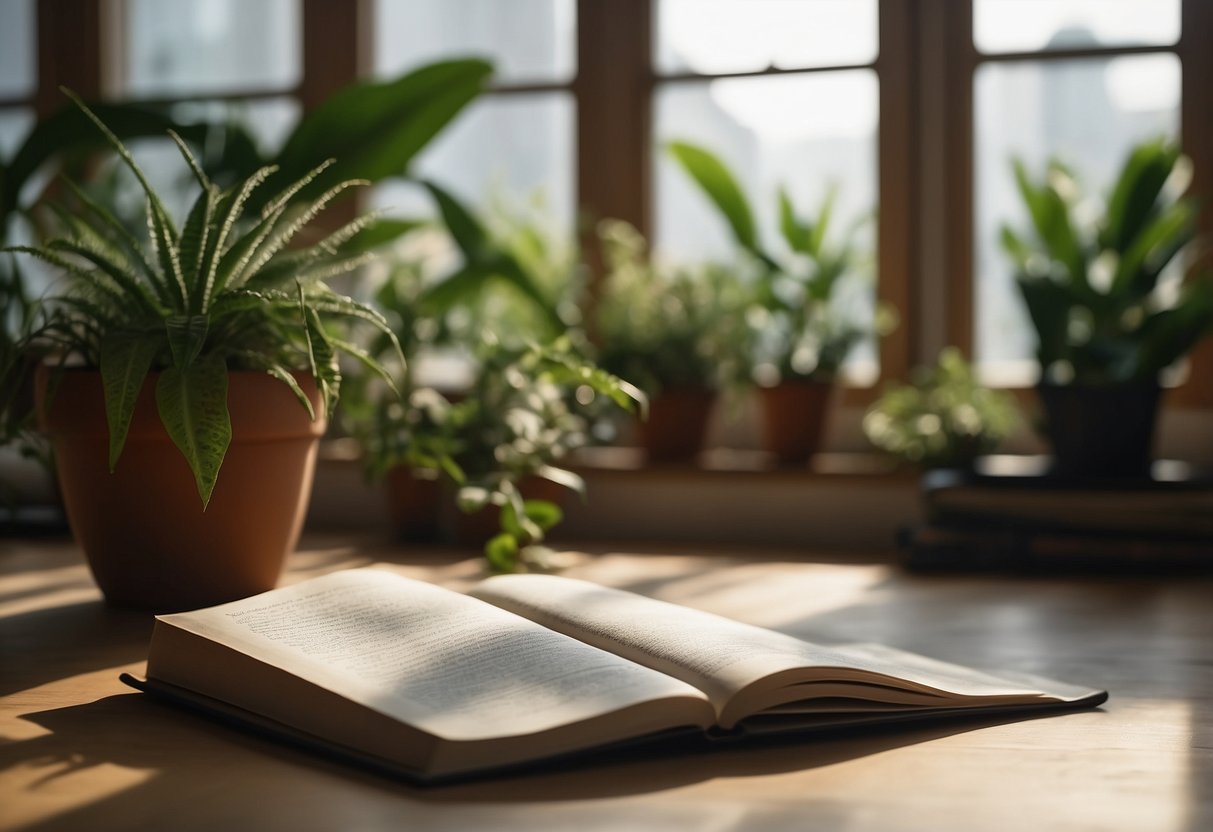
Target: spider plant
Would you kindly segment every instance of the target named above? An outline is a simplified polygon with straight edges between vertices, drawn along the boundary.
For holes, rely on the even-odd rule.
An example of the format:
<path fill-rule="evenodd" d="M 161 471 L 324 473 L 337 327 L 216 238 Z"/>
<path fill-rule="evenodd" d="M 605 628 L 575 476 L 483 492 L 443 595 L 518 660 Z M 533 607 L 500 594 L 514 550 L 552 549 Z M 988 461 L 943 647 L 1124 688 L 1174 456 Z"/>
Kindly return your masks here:
<path fill-rule="evenodd" d="M 351 355 L 388 379 L 380 364 L 336 332 L 335 320 L 366 322 L 393 337 L 381 316 L 370 307 L 333 292 L 324 281 L 357 267 L 368 255 L 345 253 L 342 246 L 371 222 L 371 215 L 361 216 L 306 247 L 287 248 L 325 207 L 359 180 L 339 181 L 309 200 L 297 196 L 324 175 L 331 163 L 322 164 L 269 197 L 259 191 L 276 170 L 265 166 L 231 187 L 221 189 L 207 177 L 183 139 L 169 132 L 201 189 L 180 228 L 122 142 L 77 96 L 65 90 L 134 175 L 146 198 L 147 243 L 140 243 L 107 208 L 70 183 L 78 205 L 74 211 L 57 210 L 63 233 L 38 245 L 6 248 L 40 258 L 73 277 L 65 294 L 52 300 L 48 320 L 36 336 L 58 348 L 60 365 L 75 362 L 100 369 L 109 431 L 109 464 L 112 471 L 121 454 L 138 396 L 150 373 L 155 372 L 155 402 L 165 430 L 190 465 L 203 506 L 208 503 L 232 436 L 226 397 L 230 370 L 262 370 L 288 386 L 314 419 L 318 415 L 291 371 L 306 371 L 316 380 L 327 413 L 338 398 L 341 377 L 336 360 L 339 352 Z M 254 196 L 261 211 L 245 217 Z"/>

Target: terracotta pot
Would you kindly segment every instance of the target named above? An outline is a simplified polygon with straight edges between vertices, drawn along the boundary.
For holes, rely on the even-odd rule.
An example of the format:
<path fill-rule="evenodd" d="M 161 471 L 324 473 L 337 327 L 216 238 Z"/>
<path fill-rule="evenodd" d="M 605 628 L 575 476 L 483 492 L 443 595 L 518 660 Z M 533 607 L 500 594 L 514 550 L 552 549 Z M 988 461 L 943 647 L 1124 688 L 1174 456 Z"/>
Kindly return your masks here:
<path fill-rule="evenodd" d="M 1136 478 L 1149 476 L 1153 459 L 1152 447 L 1161 389 L 1156 381 L 1108 386 L 1038 384 L 1037 390 L 1045 415 L 1045 428 L 1054 456 L 1053 473 L 1068 477 L 1117 477 Z"/>
<path fill-rule="evenodd" d="M 781 464 L 804 464 L 819 450 L 826 425 L 834 385 L 828 382 L 809 380 L 789 380 L 772 387 L 759 388 L 765 449 L 776 457 Z"/>
<path fill-rule="evenodd" d="M 650 461 L 665 462 L 684 462 L 693 460 L 704 448 L 709 420 L 717 397 L 716 390 L 696 387 L 670 387 L 663 390 L 651 399 L 647 419 L 639 423 L 638 434 L 640 443 Z"/>
<path fill-rule="evenodd" d="M 399 465 L 389 471 L 384 483 L 387 511 L 392 530 L 398 539 L 408 541 L 433 541 L 440 535 L 442 502 L 446 497 L 446 491 L 441 480 L 435 476 L 429 477 L 419 476 L 415 470 L 405 465 Z"/>
<path fill-rule="evenodd" d="M 154 401 L 155 374 L 151 374 L 140 393 L 125 447 L 113 473 L 108 472 L 108 436 L 100 374 L 92 370 L 63 371 L 52 397 L 46 397 L 48 370 L 39 371 L 38 408 L 41 426 L 52 440 L 69 523 L 107 600 L 113 604 L 169 611 L 209 605 L 265 591 L 276 585 L 286 555 L 294 548 L 301 529 L 312 484 L 318 440 L 326 427 L 323 416 L 313 422 L 287 386 L 261 372 L 230 372 L 228 400 L 233 436 L 207 509 L 203 509 L 190 468 L 161 425 Z M 311 378 L 300 375 L 298 380 L 320 412 L 320 397 Z"/>

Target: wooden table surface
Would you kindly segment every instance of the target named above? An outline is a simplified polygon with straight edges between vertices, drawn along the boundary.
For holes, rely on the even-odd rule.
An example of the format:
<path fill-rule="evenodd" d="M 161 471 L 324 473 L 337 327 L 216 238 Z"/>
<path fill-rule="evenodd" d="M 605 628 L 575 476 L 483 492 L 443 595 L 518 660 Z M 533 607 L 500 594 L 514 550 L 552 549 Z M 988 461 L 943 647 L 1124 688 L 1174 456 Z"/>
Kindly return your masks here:
<path fill-rule="evenodd" d="M 1205 579 L 915 577 L 882 563 L 818 562 L 803 553 L 693 553 L 641 547 L 577 557 L 570 573 L 825 642 L 876 641 L 971 665 L 1028 671 L 1110 690 L 1112 699 L 1102 709 L 1007 723 L 907 728 L 705 755 L 617 760 L 553 772 L 427 789 L 408 786 L 254 738 L 160 704 L 119 684 L 119 671 L 141 672 L 151 623 L 147 615 L 104 607 L 76 548 L 64 541 L 0 541 L 0 829 L 311 830 L 439 829 L 722 830 L 808 829 L 887 830 L 1213 830 L 1213 584 Z M 382 543 L 311 537 L 291 560 L 286 582 L 346 566 L 391 560 L 417 576 L 458 587 L 477 577 L 478 562 L 461 553 L 411 553 Z"/>

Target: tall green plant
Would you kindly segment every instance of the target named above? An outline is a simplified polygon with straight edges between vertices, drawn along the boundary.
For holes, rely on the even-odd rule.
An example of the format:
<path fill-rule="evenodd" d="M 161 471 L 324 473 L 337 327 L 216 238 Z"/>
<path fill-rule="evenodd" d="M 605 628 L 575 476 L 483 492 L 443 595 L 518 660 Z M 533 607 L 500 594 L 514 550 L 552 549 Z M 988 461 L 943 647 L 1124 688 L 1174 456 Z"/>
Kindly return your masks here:
<path fill-rule="evenodd" d="M 798 214 L 785 188 L 778 191 L 779 227 L 791 257 L 776 257 L 762 244 L 749 199 L 726 164 L 709 150 L 687 142 L 677 141 L 668 144 L 668 151 L 719 211 L 739 248 L 760 266 L 753 286 L 752 307 L 755 332 L 753 361 L 759 374 L 779 378 L 832 378 L 855 346 L 871 334 L 873 327 L 860 322 L 858 315 L 842 308 L 840 288 L 845 282 L 859 278 L 863 268 L 863 256 L 854 239 L 863 221 L 853 223 L 839 234 L 835 217 L 837 189 L 828 190 L 811 219 Z M 874 328 L 883 330 L 891 318 L 887 312 L 878 313 Z"/>
<path fill-rule="evenodd" d="M 74 187 L 81 214 L 60 212 L 66 234 L 37 246 L 6 249 L 39 257 L 75 278 L 67 294 L 55 300 L 50 319 L 37 335 L 58 347 L 64 360 L 74 357 L 101 370 L 109 432 L 109 462 L 112 469 L 121 455 L 139 392 L 150 371 L 159 371 L 155 389 L 158 412 L 169 435 L 190 464 L 203 505 L 209 501 L 231 437 L 226 397 L 229 368 L 263 370 L 288 386 L 311 414 L 312 406 L 291 371 L 306 370 L 317 380 L 327 410 L 336 401 L 341 378 L 336 359 L 339 353 L 350 354 L 387 378 L 381 366 L 359 347 L 335 335 L 329 322 L 336 317 L 366 322 L 394 338 L 381 316 L 370 307 L 335 293 L 323 281 L 358 266 L 366 257 L 344 255 L 340 247 L 372 221 L 370 215 L 355 219 L 309 247 L 289 250 L 288 245 L 336 196 L 362 182 L 339 181 L 314 198 L 302 200 L 298 195 L 318 180 L 331 165 L 325 162 L 276 193 L 266 196 L 263 189 L 276 170 L 266 166 L 228 189 L 214 185 L 180 135 L 170 134 L 201 189 L 182 226 L 178 227 L 124 144 L 87 105 L 67 93 L 136 177 L 145 195 L 150 244 L 135 239 L 107 208 Z M 245 214 L 255 198 L 261 209 L 246 221 Z"/>
<path fill-rule="evenodd" d="M 1102 215 L 1091 221 L 1080 220 L 1081 191 L 1069 170 L 1058 161 L 1050 162 L 1043 176 L 1035 179 L 1019 159 L 1013 161 L 1015 180 L 1030 222 L 1025 231 L 1003 226 L 1000 241 L 1015 267 L 1015 280 L 1037 335 L 1037 355 L 1043 382 L 1103 385 L 1152 380 L 1187 352 L 1213 327 L 1213 284 L 1206 275 L 1192 276 L 1169 300 L 1164 271 L 1181 260 L 1195 238 L 1196 202 L 1182 193 L 1188 163 L 1174 143 L 1157 138 L 1132 148 L 1106 201 Z"/>

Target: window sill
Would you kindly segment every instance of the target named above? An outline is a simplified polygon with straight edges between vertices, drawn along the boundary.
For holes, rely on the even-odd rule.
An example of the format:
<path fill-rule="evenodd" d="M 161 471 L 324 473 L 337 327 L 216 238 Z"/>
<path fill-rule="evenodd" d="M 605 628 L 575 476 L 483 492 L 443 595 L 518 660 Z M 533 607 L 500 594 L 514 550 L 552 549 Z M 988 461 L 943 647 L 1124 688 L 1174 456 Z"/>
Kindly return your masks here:
<path fill-rule="evenodd" d="M 810 466 L 777 466 L 764 452 L 721 448 L 706 451 L 693 463 L 647 464 L 638 448 L 608 447 L 581 450 L 568 465 L 586 481 L 586 501 L 571 496 L 564 504 L 565 520 L 554 532 L 553 546 L 565 541 L 607 542 L 648 541 L 887 552 L 892 548 L 897 528 L 919 522 L 918 473 L 873 454 L 828 453 L 819 455 Z M 379 486 L 366 482 L 354 448 L 347 443 L 324 444 L 307 525 L 310 529 L 375 528 L 387 534 L 385 497 Z"/>

